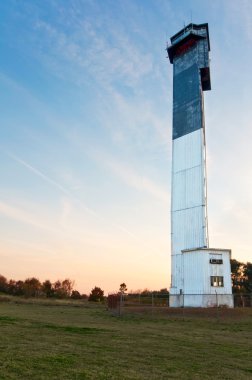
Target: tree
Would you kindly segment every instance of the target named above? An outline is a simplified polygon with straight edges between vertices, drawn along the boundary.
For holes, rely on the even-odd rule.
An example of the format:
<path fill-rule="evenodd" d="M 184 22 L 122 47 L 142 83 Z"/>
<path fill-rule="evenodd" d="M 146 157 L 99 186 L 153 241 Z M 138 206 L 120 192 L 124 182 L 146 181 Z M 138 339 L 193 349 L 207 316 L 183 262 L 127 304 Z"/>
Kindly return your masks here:
<path fill-rule="evenodd" d="M 0 292 L 6 293 L 7 291 L 8 285 L 7 280 L 4 276 L 0 275 Z"/>
<path fill-rule="evenodd" d="M 74 283 L 75 282 L 69 279 L 66 279 L 62 281 L 62 288 L 64 293 L 66 297 L 70 297 L 73 289 Z"/>
<path fill-rule="evenodd" d="M 252 293 L 252 263 L 248 262 L 244 265 L 244 286 L 247 292 Z"/>
<path fill-rule="evenodd" d="M 69 279 L 66 279 L 61 282 L 62 281 L 58 280 L 56 281 L 53 286 L 54 292 L 55 297 L 60 298 L 66 298 L 70 297 L 71 293 L 73 288 L 74 282 Z"/>
<path fill-rule="evenodd" d="M 18 280 L 17 282 L 16 280 L 14 294 L 18 296 L 24 295 L 24 281 L 20 280 Z"/>
<path fill-rule="evenodd" d="M 152 292 L 152 291 L 146 288 L 145 289 L 141 291 L 141 295 L 148 296 L 150 296 Z"/>
<path fill-rule="evenodd" d="M 81 299 L 82 297 L 80 293 L 78 292 L 80 291 L 74 290 L 73 290 L 71 294 L 71 298 L 74 299 Z"/>
<path fill-rule="evenodd" d="M 240 262 L 232 258 L 231 263 L 231 267 L 232 287 L 233 293 L 243 293 L 252 292 L 252 263 L 248 262 L 246 264 L 242 262 Z"/>
<path fill-rule="evenodd" d="M 124 294 L 127 292 L 127 287 L 125 283 L 121 283 L 123 284 L 120 284 L 119 293 Z"/>
<path fill-rule="evenodd" d="M 96 285 L 92 290 L 89 296 L 88 300 L 90 301 L 99 302 L 103 301 L 104 297 L 104 292 L 100 287 L 96 287 Z"/>
<path fill-rule="evenodd" d="M 8 289 L 7 287 L 8 291 L 7 289 L 8 294 L 15 295 L 16 285 L 16 281 L 12 279 L 10 279 L 8 283 Z"/>
<path fill-rule="evenodd" d="M 59 280 L 57 280 L 53 285 L 54 296 L 57 298 L 63 298 L 62 296 L 62 292 L 61 281 Z"/>
<path fill-rule="evenodd" d="M 233 293 L 235 293 L 239 292 L 241 287 L 242 271 L 242 263 L 234 259 L 231 259 L 231 271 L 232 287 Z"/>
<path fill-rule="evenodd" d="M 25 280 L 23 286 L 24 291 L 24 295 L 27 297 L 35 297 L 40 295 L 41 289 L 41 284 L 39 280 L 37 278 L 33 277 Z"/>
<path fill-rule="evenodd" d="M 157 293 L 164 294 L 169 294 L 169 292 L 167 288 L 164 288 L 160 289 L 161 290 Z"/>
<path fill-rule="evenodd" d="M 45 280 L 42 285 L 42 291 L 45 295 L 45 296 L 49 298 L 49 297 L 53 297 L 54 296 L 54 292 L 53 285 L 50 280 Z"/>

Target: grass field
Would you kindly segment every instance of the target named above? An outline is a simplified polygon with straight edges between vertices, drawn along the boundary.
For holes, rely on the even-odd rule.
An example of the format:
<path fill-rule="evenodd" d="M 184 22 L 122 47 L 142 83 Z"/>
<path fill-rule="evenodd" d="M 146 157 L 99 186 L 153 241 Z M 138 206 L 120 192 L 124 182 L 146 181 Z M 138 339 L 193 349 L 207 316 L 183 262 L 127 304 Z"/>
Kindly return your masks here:
<path fill-rule="evenodd" d="M 7 301 L 2 300 L 0 306 L 0 379 L 112 379 L 158 379 L 252 379 L 252 309 L 222 310 L 216 319 L 216 312 L 209 313 L 195 310 L 184 312 L 162 308 L 150 312 L 140 308 L 134 311 L 127 309 L 121 318 L 111 315 L 103 305 L 73 302 L 51 302 Z"/>

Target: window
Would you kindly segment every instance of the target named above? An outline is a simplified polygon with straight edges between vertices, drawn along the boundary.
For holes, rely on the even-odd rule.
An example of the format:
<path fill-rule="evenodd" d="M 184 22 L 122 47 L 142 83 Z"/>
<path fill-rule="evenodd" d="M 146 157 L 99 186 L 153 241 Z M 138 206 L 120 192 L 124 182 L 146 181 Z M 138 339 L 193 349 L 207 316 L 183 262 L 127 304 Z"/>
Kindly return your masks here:
<path fill-rule="evenodd" d="M 223 260 L 221 259 L 211 258 L 210 261 L 211 264 L 223 264 Z"/>
<path fill-rule="evenodd" d="M 223 287 L 224 285 L 224 283 L 223 276 L 212 276 L 210 277 L 211 281 L 211 286 L 216 287 Z"/>

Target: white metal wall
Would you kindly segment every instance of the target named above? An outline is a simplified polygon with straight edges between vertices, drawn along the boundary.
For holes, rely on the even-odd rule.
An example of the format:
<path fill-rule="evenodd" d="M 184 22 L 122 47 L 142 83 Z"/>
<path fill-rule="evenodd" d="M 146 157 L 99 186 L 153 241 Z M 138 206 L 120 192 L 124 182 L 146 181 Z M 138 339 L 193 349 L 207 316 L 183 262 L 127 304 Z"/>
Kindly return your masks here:
<path fill-rule="evenodd" d="M 208 307 L 215 306 L 216 304 L 231 307 L 233 306 L 232 286 L 230 272 L 231 274 L 231 267 L 230 263 L 231 251 L 224 249 L 209 249 L 200 249 L 185 251 L 178 255 L 174 256 L 174 263 L 177 263 L 178 268 L 177 274 L 180 274 L 180 278 L 176 279 L 176 285 L 180 287 L 171 289 L 170 298 L 170 306 Z M 215 287 L 211 286 L 211 276 L 223 276 L 224 282 L 224 287 Z M 214 264 L 210 263 L 210 258 L 221 258 L 224 262 L 221 264 Z M 180 292 L 181 288 L 181 295 L 177 296 Z"/>
<path fill-rule="evenodd" d="M 205 150 L 204 141 L 203 128 L 173 140 L 173 157 L 172 180 L 171 224 L 172 242 L 172 255 L 180 254 L 182 250 L 208 246 L 207 238 L 206 203 L 205 188 L 206 184 L 205 175 L 205 159 L 204 154 Z"/>

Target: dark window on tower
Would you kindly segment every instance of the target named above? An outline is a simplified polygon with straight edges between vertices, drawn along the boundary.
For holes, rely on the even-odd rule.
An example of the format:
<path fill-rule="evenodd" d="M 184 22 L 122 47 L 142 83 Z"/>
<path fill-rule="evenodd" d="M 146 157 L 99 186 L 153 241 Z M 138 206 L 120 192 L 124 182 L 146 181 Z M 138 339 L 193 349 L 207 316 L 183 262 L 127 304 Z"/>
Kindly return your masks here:
<path fill-rule="evenodd" d="M 219 259 L 211 258 L 210 261 L 211 264 L 223 264 L 223 260 L 221 259 Z"/>
<path fill-rule="evenodd" d="M 211 281 L 211 286 L 216 287 L 223 287 L 224 285 L 224 281 L 223 276 L 212 276 L 210 277 Z"/>

